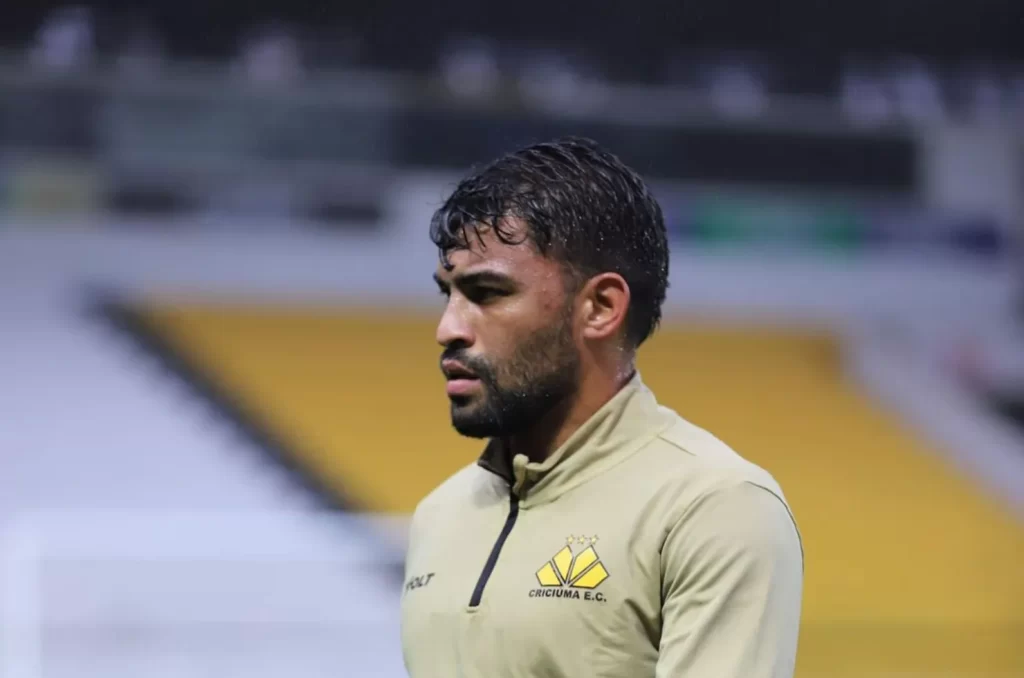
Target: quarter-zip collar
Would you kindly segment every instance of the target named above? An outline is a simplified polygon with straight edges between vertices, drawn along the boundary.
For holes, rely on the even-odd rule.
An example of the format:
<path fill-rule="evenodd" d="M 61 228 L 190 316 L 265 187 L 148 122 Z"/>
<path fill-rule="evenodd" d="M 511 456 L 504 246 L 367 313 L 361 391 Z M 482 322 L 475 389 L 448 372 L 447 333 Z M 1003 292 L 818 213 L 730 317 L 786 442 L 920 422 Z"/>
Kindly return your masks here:
<path fill-rule="evenodd" d="M 504 478 L 518 497 L 523 508 L 552 501 L 568 490 L 602 473 L 631 455 L 669 426 L 672 420 L 662 409 L 637 372 L 625 386 L 571 435 L 569 439 L 542 462 L 531 462 L 526 455 L 518 454 L 510 460 L 501 440 L 492 439 L 477 462 L 481 467 Z"/>

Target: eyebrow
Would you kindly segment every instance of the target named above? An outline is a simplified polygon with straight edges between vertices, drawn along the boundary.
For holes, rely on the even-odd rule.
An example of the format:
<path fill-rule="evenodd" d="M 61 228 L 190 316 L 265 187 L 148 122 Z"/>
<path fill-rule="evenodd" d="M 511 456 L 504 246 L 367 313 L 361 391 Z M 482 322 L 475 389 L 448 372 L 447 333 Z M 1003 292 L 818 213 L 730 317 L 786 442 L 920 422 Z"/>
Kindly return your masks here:
<path fill-rule="evenodd" d="M 511 287 L 515 285 L 515 281 L 506 274 L 488 270 L 483 270 L 461 274 L 456 274 L 451 281 L 445 280 L 436 272 L 433 275 L 434 280 L 441 289 L 445 289 L 453 284 L 459 287 L 466 287 L 484 284 L 489 284 L 507 287 Z"/>

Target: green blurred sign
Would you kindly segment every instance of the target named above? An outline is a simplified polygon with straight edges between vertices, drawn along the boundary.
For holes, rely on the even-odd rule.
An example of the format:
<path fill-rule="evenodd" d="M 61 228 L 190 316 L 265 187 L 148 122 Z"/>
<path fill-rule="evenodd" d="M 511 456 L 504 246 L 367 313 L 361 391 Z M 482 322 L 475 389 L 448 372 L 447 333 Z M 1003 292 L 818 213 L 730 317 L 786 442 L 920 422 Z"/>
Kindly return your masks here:
<path fill-rule="evenodd" d="M 703 245 L 764 245 L 845 250 L 859 248 L 869 237 L 869 221 L 856 210 L 843 205 L 821 204 L 791 200 L 760 200 L 715 196 L 692 199 L 670 217 L 674 233 L 686 240 Z"/>

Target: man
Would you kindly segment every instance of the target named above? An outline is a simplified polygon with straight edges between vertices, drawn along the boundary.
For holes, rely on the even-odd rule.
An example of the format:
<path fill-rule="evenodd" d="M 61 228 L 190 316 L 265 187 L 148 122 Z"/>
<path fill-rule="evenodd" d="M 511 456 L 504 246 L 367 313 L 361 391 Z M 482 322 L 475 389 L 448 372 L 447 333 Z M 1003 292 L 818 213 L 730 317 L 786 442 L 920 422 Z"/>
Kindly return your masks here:
<path fill-rule="evenodd" d="M 569 139 L 529 147 L 502 158 L 461 183 L 433 218 L 430 234 L 442 257 L 435 279 L 447 302 L 437 330 L 453 425 L 462 435 L 490 439 L 478 461 L 454 474 L 420 503 L 412 520 L 402 603 L 402 636 L 406 665 L 413 678 L 466 676 L 788 678 L 793 675 L 802 591 L 802 553 L 798 533 L 780 488 L 768 473 L 741 458 L 726 445 L 658 403 L 635 369 L 635 352 L 658 326 L 668 278 L 668 246 L 661 210 L 642 180 L 613 155 L 587 140 Z"/>

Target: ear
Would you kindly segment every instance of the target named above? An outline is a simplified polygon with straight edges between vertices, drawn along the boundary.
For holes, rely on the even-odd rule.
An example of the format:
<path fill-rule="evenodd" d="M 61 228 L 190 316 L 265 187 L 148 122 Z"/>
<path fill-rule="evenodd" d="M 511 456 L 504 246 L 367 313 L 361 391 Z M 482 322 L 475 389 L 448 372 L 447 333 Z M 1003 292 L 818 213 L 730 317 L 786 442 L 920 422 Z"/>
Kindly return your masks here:
<path fill-rule="evenodd" d="M 615 336 L 623 329 L 630 301 L 630 289 L 623 277 L 615 273 L 602 273 L 588 280 L 582 291 L 582 332 L 585 339 L 600 340 Z"/>

